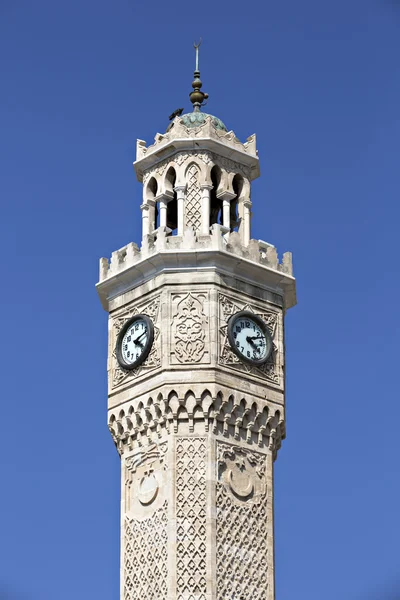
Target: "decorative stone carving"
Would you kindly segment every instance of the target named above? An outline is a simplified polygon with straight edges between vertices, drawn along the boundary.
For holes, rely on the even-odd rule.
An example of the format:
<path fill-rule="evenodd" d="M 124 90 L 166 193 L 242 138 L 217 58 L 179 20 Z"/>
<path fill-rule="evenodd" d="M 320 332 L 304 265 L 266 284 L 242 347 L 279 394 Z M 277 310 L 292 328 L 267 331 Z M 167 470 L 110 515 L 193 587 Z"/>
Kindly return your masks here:
<path fill-rule="evenodd" d="M 124 523 L 124 593 L 123 600 L 167 600 L 168 594 L 167 578 L 168 574 L 168 533 L 167 500 L 151 517 L 139 521 L 126 516 Z"/>
<path fill-rule="evenodd" d="M 217 552 L 217 600 L 237 599 L 244 600 L 265 600 L 272 597 L 268 594 L 269 588 L 268 552 L 270 529 L 267 507 L 266 474 L 267 459 L 264 455 L 222 443 L 217 443 L 217 453 L 219 469 L 216 500 L 217 508 L 216 530 Z"/>
<path fill-rule="evenodd" d="M 129 379 L 136 378 L 157 368 L 161 365 L 161 360 L 159 344 L 160 329 L 159 324 L 160 295 L 148 301 L 136 304 L 130 307 L 120 316 L 116 316 L 113 320 L 113 335 L 112 342 L 114 346 L 111 360 L 112 364 L 111 371 L 111 387 L 114 388 L 120 385 Z M 116 357 L 115 346 L 118 335 L 125 323 L 136 314 L 144 314 L 148 316 L 152 319 L 154 327 L 154 339 L 152 348 L 148 357 L 145 362 L 140 365 L 135 369 L 129 371 L 122 368 L 119 364 Z"/>
<path fill-rule="evenodd" d="M 200 168 L 193 162 L 189 167 L 187 173 L 187 190 L 185 202 L 185 213 L 184 226 L 185 228 L 192 227 L 194 231 L 201 229 L 201 199 L 200 176 Z"/>
<path fill-rule="evenodd" d="M 174 389 L 167 388 L 164 398 L 160 392 L 157 399 L 148 398 L 145 404 L 133 402 L 125 405 L 128 416 L 118 408 L 109 411 L 109 429 L 120 454 L 132 451 L 143 444 L 148 444 L 150 440 L 157 442 L 163 435 L 178 431 L 179 421 L 184 413 L 188 421 L 189 429 L 193 431 L 195 421 L 197 430 L 205 434 L 210 431 L 218 435 L 229 436 L 236 441 L 245 440 L 257 447 L 269 448 L 275 459 L 285 433 L 285 426 L 283 408 L 279 409 L 262 399 L 256 399 L 252 396 L 244 397 L 241 393 L 232 394 L 232 390 L 217 388 L 212 396 L 209 391 L 192 385 L 189 396 L 184 392 L 180 398 Z M 200 398 L 202 403 L 193 405 L 193 398 Z"/>
<path fill-rule="evenodd" d="M 169 165 L 174 163 L 180 166 L 189 161 L 189 159 L 194 158 L 201 160 L 204 164 L 208 165 L 213 160 L 210 152 L 202 152 L 198 153 L 195 151 L 187 151 L 185 152 L 180 152 L 171 157 L 163 160 L 158 163 L 154 169 L 154 167 L 145 171 L 143 175 L 143 183 L 149 179 L 151 175 L 158 174 L 156 175 L 162 176 Z"/>
<path fill-rule="evenodd" d="M 281 382 L 278 360 L 277 334 L 278 324 L 278 313 L 270 311 L 261 310 L 254 305 L 234 300 L 223 294 L 219 294 L 219 363 L 223 365 L 239 371 L 248 373 L 268 380 L 275 384 L 280 384 Z M 271 334 L 273 341 L 273 349 L 270 358 L 265 364 L 258 366 L 253 366 L 240 360 L 232 350 L 229 343 L 227 332 L 227 323 L 231 315 L 242 310 L 247 310 L 259 316 L 266 324 Z"/>
<path fill-rule="evenodd" d="M 171 334 L 172 338 L 171 361 L 172 364 L 209 363 L 209 329 L 208 306 L 208 292 L 189 292 L 186 294 L 182 293 L 178 294 L 171 294 L 172 315 Z"/>
<path fill-rule="evenodd" d="M 216 154 L 212 154 L 213 163 L 223 168 L 226 172 L 236 174 L 240 174 L 249 179 L 251 178 L 251 170 L 246 166 Z"/>
<path fill-rule="evenodd" d="M 244 450 L 241 447 L 218 443 L 219 456 L 218 461 L 218 479 L 225 487 L 232 496 L 233 502 L 246 502 L 252 504 L 259 502 L 260 497 L 265 495 L 266 491 L 265 472 L 265 457 L 264 455 Z"/>
<path fill-rule="evenodd" d="M 149 515 L 162 504 L 164 496 L 165 480 L 165 473 L 167 466 L 165 462 L 165 455 L 167 448 L 167 441 L 159 445 L 154 444 L 138 450 L 132 455 L 126 458 L 125 463 L 126 474 L 125 483 L 125 509 L 126 513 L 131 513 L 139 520 Z"/>
<path fill-rule="evenodd" d="M 176 440 L 176 521 L 177 533 L 176 554 L 177 600 L 208 600 L 207 589 L 207 568 L 208 564 L 207 555 L 206 508 L 206 439 L 202 437 L 181 437 Z"/>

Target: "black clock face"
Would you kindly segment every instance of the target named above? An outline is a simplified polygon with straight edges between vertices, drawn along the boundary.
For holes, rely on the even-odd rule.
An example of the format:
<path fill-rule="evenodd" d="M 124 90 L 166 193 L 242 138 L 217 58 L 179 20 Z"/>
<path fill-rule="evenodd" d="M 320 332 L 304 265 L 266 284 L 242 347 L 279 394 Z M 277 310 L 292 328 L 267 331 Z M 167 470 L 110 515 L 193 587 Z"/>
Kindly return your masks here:
<path fill-rule="evenodd" d="M 144 362 L 148 356 L 152 346 L 154 337 L 154 329 L 152 321 L 148 316 L 139 314 L 133 317 L 125 323 L 118 336 L 116 347 L 116 357 L 121 367 L 128 370 L 132 370 Z"/>
<path fill-rule="evenodd" d="M 270 357 L 273 347 L 272 337 L 264 321 L 258 316 L 248 311 L 240 311 L 229 318 L 228 325 L 228 338 L 233 351 L 241 360 L 254 365 L 264 364 Z"/>

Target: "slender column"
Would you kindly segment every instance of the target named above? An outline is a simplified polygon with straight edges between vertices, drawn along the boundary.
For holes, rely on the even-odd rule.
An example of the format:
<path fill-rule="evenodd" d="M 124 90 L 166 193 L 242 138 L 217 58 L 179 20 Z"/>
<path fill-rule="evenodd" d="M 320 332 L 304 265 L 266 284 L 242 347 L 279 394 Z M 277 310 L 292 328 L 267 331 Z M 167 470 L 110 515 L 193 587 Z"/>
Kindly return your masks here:
<path fill-rule="evenodd" d="M 251 234 L 251 208 L 252 204 L 250 200 L 246 200 L 243 204 L 244 210 L 244 222 L 243 243 L 246 247 L 247 246 L 249 245 Z"/>
<path fill-rule="evenodd" d="M 148 204 L 142 204 L 140 207 L 142 211 L 142 239 L 146 238 L 144 237 L 148 235 L 149 235 L 149 210 L 150 208 Z"/>
<path fill-rule="evenodd" d="M 173 189 L 177 193 L 177 197 L 178 229 L 178 236 L 183 236 L 184 220 L 184 210 L 185 186 L 178 186 Z"/>
<path fill-rule="evenodd" d="M 232 199 L 236 197 L 236 194 L 231 192 L 227 190 L 224 190 L 217 194 L 217 198 L 222 199 L 223 222 L 223 226 L 230 230 L 230 203 Z"/>
<path fill-rule="evenodd" d="M 223 203 L 222 207 L 223 211 L 223 226 L 229 228 L 230 226 L 230 200 L 226 199 L 223 199 Z"/>
<path fill-rule="evenodd" d="M 160 199 L 159 205 L 160 225 L 160 227 L 166 227 L 167 221 L 167 203 L 165 199 L 161 200 Z"/>
<path fill-rule="evenodd" d="M 207 184 L 201 186 L 202 194 L 202 225 L 201 232 L 207 236 L 210 232 L 210 192 L 213 186 Z"/>

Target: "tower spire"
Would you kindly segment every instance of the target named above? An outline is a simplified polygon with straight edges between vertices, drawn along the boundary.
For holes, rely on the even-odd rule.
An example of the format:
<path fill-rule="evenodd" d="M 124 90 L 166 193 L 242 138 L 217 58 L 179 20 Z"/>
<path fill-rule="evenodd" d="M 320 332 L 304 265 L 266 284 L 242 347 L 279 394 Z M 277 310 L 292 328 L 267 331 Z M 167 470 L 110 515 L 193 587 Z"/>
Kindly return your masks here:
<path fill-rule="evenodd" d="M 201 91 L 202 83 L 200 79 L 199 62 L 199 48 L 202 42 L 201 37 L 199 43 L 194 42 L 194 46 L 196 55 L 196 59 L 194 75 L 194 79 L 192 83 L 193 90 L 190 94 L 190 100 L 193 105 L 193 111 L 196 112 L 200 111 L 201 106 L 203 105 L 204 101 L 208 99 L 208 94 Z"/>

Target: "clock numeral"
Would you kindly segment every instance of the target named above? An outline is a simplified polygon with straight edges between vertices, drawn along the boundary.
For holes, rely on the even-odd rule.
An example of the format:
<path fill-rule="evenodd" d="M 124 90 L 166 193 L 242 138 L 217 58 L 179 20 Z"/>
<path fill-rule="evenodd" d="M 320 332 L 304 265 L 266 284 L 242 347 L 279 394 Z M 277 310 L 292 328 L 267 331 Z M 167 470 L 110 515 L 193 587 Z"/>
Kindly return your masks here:
<path fill-rule="evenodd" d="M 237 332 L 233 332 L 234 339 L 238 338 L 237 337 Z"/>
<path fill-rule="evenodd" d="M 135 324 L 135 330 L 138 330 L 139 328 L 139 324 L 137 324 L 139 323 Z"/>
<path fill-rule="evenodd" d="M 247 357 L 251 358 L 250 357 L 250 351 L 247 351 Z"/>
<path fill-rule="evenodd" d="M 245 327 L 248 328 L 250 328 L 250 322 L 248 321 L 245 322 Z"/>
<path fill-rule="evenodd" d="M 124 350 L 126 351 L 128 348 L 128 344 L 124 344 Z"/>
<path fill-rule="evenodd" d="M 240 326 L 236 326 L 236 332 L 239 333 L 240 333 L 241 329 Z"/>
<path fill-rule="evenodd" d="M 127 338 L 127 342 L 130 342 L 131 340 L 131 336 L 128 336 Z"/>

